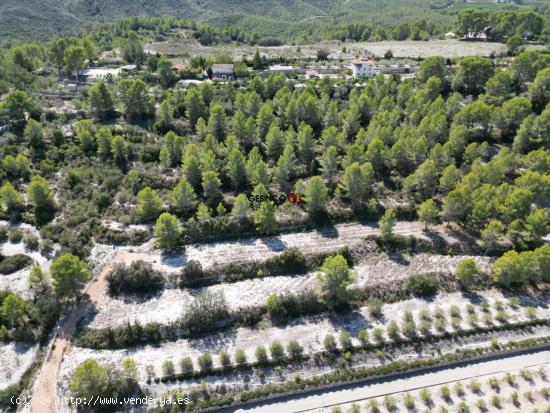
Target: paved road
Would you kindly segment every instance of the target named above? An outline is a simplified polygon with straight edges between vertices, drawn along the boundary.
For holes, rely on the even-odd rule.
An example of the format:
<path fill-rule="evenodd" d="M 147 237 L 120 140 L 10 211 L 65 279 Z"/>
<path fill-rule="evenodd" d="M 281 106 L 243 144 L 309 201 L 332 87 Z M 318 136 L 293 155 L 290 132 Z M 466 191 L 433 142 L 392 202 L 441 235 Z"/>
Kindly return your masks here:
<path fill-rule="evenodd" d="M 550 364 L 550 350 L 539 350 L 520 355 L 493 359 L 486 361 L 466 363 L 457 367 L 437 369 L 426 373 L 418 373 L 404 374 L 402 378 L 394 380 L 381 380 L 364 383 L 360 383 L 342 386 L 336 389 L 329 389 L 316 391 L 303 395 L 291 396 L 271 401 L 259 402 L 247 406 L 228 408 L 219 410 L 220 413 L 293 413 L 310 412 L 322 408 L 346 403 L 357 402 L 367 399 L 407 391 L 411 391 L 426 387 L 440 385 L 450 382 L 495 374 L 501 372 L 518 370 L 529 367 Z"/>

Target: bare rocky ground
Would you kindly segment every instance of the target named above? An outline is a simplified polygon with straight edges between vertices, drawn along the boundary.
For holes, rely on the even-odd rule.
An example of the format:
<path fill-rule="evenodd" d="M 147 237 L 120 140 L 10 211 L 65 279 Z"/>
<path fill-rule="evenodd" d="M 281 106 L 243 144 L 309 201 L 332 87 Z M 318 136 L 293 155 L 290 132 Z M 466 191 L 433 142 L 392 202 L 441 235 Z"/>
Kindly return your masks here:
<path fill-rule="evenodd" d="M 241 348 L 246 352 L 248 360 L 255 360 L 254 351 L 260 343 L 268 347 L 273 340 L 279 340 L 284 344 L 295 338 L 303 347 L 305 352 L 312 353 L 322 349 L 324 337 L 328 334 L 338 335 L 343 329 L 351 333 L 354 343 L 358 343 L 356 338 L 359 330 L 365 329 L 371 333 L 373 328 L 385 326 L 391 320 L 397 321 L 400 326 L 405 311 L 411 311 L 418 324 L 420 311 L 428 309 L 432 314 L 435 309 L 443 309 L 449 319 L 449 310 L 452 305 L 456 305 L 461 309 L 462 319 L 460 327 L 466 329 L 471 327 L 467 319 L 466 306 L 471 303 L 475 305 L 486 300 L 490 306 L 489 310 L 494 316 L 497 302 L 502 302 L 511 323 L 527 320 L 524 306 L 536 306 L 536 317 L 550 317 L 550 310 L 547 305 L 549 297 L 518 297 L 520 307 L 514 308 L 507 304 L 507 298 L 498 290 L 487 290 L 468 296 L 459 293 L 441 294 L 429 301 L 418 299 L 412 299 L 392 304 L 383 305 L 383 319 L 374 319 L 368 315 L 368 308 L 363 308 L 348 316 L 328 316 L 304 318 L 284 327 L 273 326 L 261 329 L 240 328 L 232 331 L 195 339 L 163 343 L 157 346 L 148 346 L 119 350 L 93 350 L 74 347 L 64 357 L 60 371 L 60 394 L 65 394 L 72 373 L 78 364 L 89 358 L 93 358 L 104 363 L 120 363 L 124 358 L 131 357 L 137 362 L 142 385 L 147 377 L 145 370 L 146 366 L 152 366 L 157 377 L 162 375 L 162 363 L 167 360 L 172 360 L 178 372 L 180 358 L 191 357 L 196 362 L 197 357 L 205 351 L 215 354 L 224 349 L 232 356 L 237 348 Z M 476 347 L 487 344 L 494 335 L 484 335 L 438 343 L 437 348 L 423 349 L 424 353 L 453 351 L 457 348 Z M 535 336 L 545 336 L 550 334 L 550 327 L 541 327 L 528 331 L 501 333 L 497 336 L 500 343 Z M 242 383 L 242 377 L 234 375 L 208 379 L 211 384 L 232 383 Z M 394 359 L 418 358 L 418 351 L 412 348 L 393 355 Z M 383 362 L 372 354 L 371 356 L 357 361 L 357 365 L 374 365 Z M 312 367 L 300 372 L 302 376 L 323 373 L 327 368 Z M 147 386 L 159 393 L 169 387 L 182 386 L 182 383 Z M 278 373 L 268 373 L 265 380 L 274 381 L 283 380 Z M 482 326 L 482 313 L 480 305 L 475 307 Z M 289 370 L 283 377 L 291 378 L 295 371 Z M 448 320 L 447 330 L 453 331 Z M 255 383 L 259 385 L 259 378 L 254 377 Z M 214 360 L 216 366 L 219 362 L 215 355 Z"/>
<path fill-rule="evenodd" d="M 17 343 L 12 342 L 0 345 L 0 390 L 18 382 L 21 377 L 30 366 L 35 359 L 38 349 L 38 345 L 34 345 L 29 343 Z"/>
<path fill-rule="evenodd" d="M 176 321 L 183 313 L 191 300 L 202 291 L 216 292 L 221 291 L 224 295 L 230 308 L 235 310 L 242 307 L 260 305 L 264 304 L 268 295 L 272 293 L 287 293 L 312 288 L 316 285 L 316 271 L 304 275 L 268 277 L 210 286 L 200 289 L 183 290 L 177 289 L 166 289 L 152 298 L 137 297 L 133 298 L 118 298 L 106 297 L 104 303 L 97 308 L 98 312 L 89 325 L 90 329 L 121 325 L 127 321 L 145 323 L 154 321 L 161 323 Z M 423 253 L 410 256 L 388 256 L 384 254 L 369 258 L 354 268 L 357 286 L 374 286 L 404 279 L 415 273 L 454 273 L 459 262 L 466 258 L 474 258 L 482 271 L 489 272 L 491 260 L 487 257 L 475 256 L 451 256 Z"/>

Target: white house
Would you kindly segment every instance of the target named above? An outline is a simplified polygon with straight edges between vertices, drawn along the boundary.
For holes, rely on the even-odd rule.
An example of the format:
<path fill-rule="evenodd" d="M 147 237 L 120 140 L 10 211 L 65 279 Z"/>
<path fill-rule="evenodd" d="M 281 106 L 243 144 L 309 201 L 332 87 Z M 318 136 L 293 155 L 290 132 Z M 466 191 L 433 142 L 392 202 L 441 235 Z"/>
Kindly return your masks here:
<path fill-rule="evenodd" d="M 234 69 L 234 64 L 214 64 L 212 67 L 212 80 L 235 80 Z"/>
<path fill-rule="evenodd" d="M 380 73 L 380 70 L 373 60 L 352 60 L 350 67 L 352 71 L 353 77 L 373 77 Z"/>

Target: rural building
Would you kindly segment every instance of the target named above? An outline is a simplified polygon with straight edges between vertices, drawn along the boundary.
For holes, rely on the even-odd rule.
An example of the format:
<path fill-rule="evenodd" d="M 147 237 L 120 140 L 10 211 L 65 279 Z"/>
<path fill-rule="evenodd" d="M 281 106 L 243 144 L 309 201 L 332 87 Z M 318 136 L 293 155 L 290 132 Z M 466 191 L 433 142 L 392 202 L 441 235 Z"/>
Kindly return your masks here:
<path fill-rule="evenodd" d="M 380 70 L 373 60 L 353 60 L 350 65 L 352 72 L 353 77 L 357 78 L 360 77 L 373 77 L 380 73 Z"/>
<path fill-rule="evenodd" d="M 234 69 L 234 64 L 214 64 L 212 67 L 212 79 L 217 80 L 235 80 Z"/>

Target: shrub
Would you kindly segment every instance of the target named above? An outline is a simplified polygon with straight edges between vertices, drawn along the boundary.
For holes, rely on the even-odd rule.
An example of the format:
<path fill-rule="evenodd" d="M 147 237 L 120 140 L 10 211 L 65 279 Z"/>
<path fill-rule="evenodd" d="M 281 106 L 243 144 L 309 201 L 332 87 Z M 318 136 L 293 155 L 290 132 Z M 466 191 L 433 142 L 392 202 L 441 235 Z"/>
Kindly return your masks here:
<path fill-rule="evenodd" d="M 498 392 L 500 390 L 500 386 L 499 381 L 497 377 L 491 377 L 488 382 L 491 389 Z"/>
<path fill-rule="evenodd" d="M 475 380 L 470 381 L 468 384 L 469 389 L 474 393 L 479 394 L 481 391 L 481 385 L 478 380 L 473 379 Z"/>
<path fill-rule="evenodd" d="M 437 285 L 434 279 L 426 275 L 422 274 L 412 274 L 407 280 L 406 288 L 408 292 L 416 296 L 424 297 L 431 296 L 435 294 L 437 290 Z"/>
<path fill-rule="evenodd" d="M 16 228 L 12 228 L 9 233 L 9 240 L 10 242 L 15 244 L 21 242 L 21 241 L 23 238 L 23 233 L 20 229 Z"/>
<path fill-rule="evenodd" d="M 210 331 L 216 327 L 219 323 L 227 320 L 230 315 L 227 303 L 221 291 L 219 292 L 206 292 L 199 295 L 190 303 L 186 312 L 181 319 L 181 326 L 192 332 L 205 332 Z"/>
<path fill-rule="evenodd" d="M 379 413 L 380 411 L 379 405 L 376 399 L 372 399 L 368 401 L 367 406 L 367 411 L 370 413 Z"/>
<path fill-rule="evenodd" d="M 381 343 L 384 341 L 383 332 L 381 328 L 377 327 L 372 330 L 372 334 L 374 338 L 377 343 Z"/>
<path fill-rule="evenodd" d="M 287 352 L 290 358 L 294 360 L 297 360 L 301 358 L 303 353 L 303 349 L 301 345 L 295 340 L 290 340 L 287 345 Z"/>
<path fill-rule="evenodd" d="M 477 276 L 479 275 L 480 271 L 476 264 L 475 260 L 470 258 L 466 258 L 459 262 L 456 269 L 455 276 L 458 282 L 463 286 L 467 287 L 473 285 L 476 281 Z"/>
<path fill-rule="evenodd" d="M 231 360 L 229 355 L 226 351 L 222 350 L 219 354 L 220 363 L 222 367 L 227 368 L 231 365 Z"/>
<path fill-rule="evenodd" d="M 366 330 L 362 329 L 358 332 L 358 336 L 357 337 L 359 341 L 360 341 L 362 346 L 366 346 L 368 343 L 368 333 Z"/>
<path fill-rule="evenodd" d="M 255 354 L 257 362 L 262 364 L 267 362 L 268 360 L 268 358 L 266 350 L 264 346 L 262 345 L 260 345 L 256 348 L 255 353 Z"/>
<path fill-rule="evenodd" d="M 415 401 L 413 396 L 409 394 L 405 394 L 404 399 L 404 404 L 406 408 L 410 411 L 416 410 L 415 409 Z"/>
<path fill-rule="evenodd" d="M 427 336 L 430 334 L 432 325 L 431 321 L 426 320 L 422 320 L 421 322 L 420 320 L 419 327 L 420 333 L 425 336 Z"/>
<path fill-rule="evenodd" d="M 334 352 L 337 348 L 335 339 L 333 335 L 329 334 L 327 334 L 324 339 L 324 346 L 326 351 L 330 352 Z"/>
<path fill-rule="evenodd" d="M 265 263 L 266 271 L 273 275 L 284 274 L 299 274 L 307 271 L 307 264 L 305 256 L 295 247 L 290 247 L 278 255 L 267 259 Z"/>
<path fill-rule="evenodd" d="M 128 266 L 124 265 L 119 265 L 107 275 L 108 288 L 111 295 L 119 295 L 125 293 L 151 293 L 159 290 L 163 285 L 164 279 L 161 273 L 154 270 L 151 264 L 143 261 L 137 261 L 132 263 Z"/>
<path fill-rule="evenodd" d="M 419 396 L 422 401 L 425 405 L 429 407 L 433 404 L 433 400 L 429 390 L 424 388 L 420 391 Z"/>
<path fill-rule="evenodd" d="M 498 409 L 502 408 L 501 407 L 501 400 L 499 396 L 495 394 L 495 395 L 492 396 L 491 400 L 491 404 Z"/>
<path fill-rule="evenodd" d="M 16 255 L 5 257 L 0 261 L 0 273 L 5 275 L 14 273 L 32 264 L 33 260 L 28 256 L 24 254 L 16 254 Z"/>
<path fill-rule="evenodd" d="M 397 404 L 395 400 L 392 396 L 386 396 L 384 397 L 384 401 L 383 403 L 385 407 L 390 413 L 393 412 L 397 411 Z"/>
<path fill-rule="evenodd" d="M 379 318 L 383 315 L 383 311 L 382 310 L 384 305 L 383 301 L 377 298 L 372 298 L 367 301 L 367 306 L 369 310 L 369 314 L 373 317 L 375 318 Z"/>
<path fill-rule="evenodd" d="M 174 375 L 175 371 L 173 362 L 170 360 L 166 360 L 162 365 L 162 370 L 164 375 L 166 376 L 170 376 Z"/>
<path fill-rule="evenodd" d="M 180 276 L 180 281 L 179 283 L 181 288 L 186 287 L 197 287 L 202 286 L 205 281 L 205 274 L 203 270 L 202 266 L 200 262 L 195 260 L 190 260 L 181 271 Z"/>
<path fill-rule="evenodd" d="M 23 242 L 26 248 L 33 251 L 38 249 L 39 243 L 39 239 L 36 235 L 30 234 L 23 238 Z"/>
<path fill-rule="evenodd" d="M 180 360 L 180 364 L 181 372 L 184 374 L 190 374 L 194 371 L 193 363 L 190 357 L 185 357 Z"/>
<path fill-rule="evenodd" d="M 244 350 L 242 349 L 237 349 L 235 352 L 235 361 L 238 366 L 242 366 L 246 365 L 247 361 L 246 354 Z"/>
<path fill-rule="evenodd" d="M 285 356 L 284 352 L 284 348 L 282 344 L 278 341 L 276 340 L 272 342 L 270 346 L 270 350 L 271 356 L 274 361 L 279 361 L 283 360 Z"/>
<path fill-rule="evenodd" d="M 458 397 L 463 397 L 465 394 L 464 388 L 462 384 L 460 382 L 456 382 L 458 383 L 455 383 L 454 387 L 453 387 L 455 392 Z"/>
<path fill-rule="evenodd" d="M 200 368 L 201 372 L 208 372 L 212 369 L 213 365 L 212 356 L 208 353 L 204 352 L 201 356 L 198 357 L 197 361 Z"/>
<path fill-rule="evenodd" d="M 341 347 L 342 345 L 343 350 L 347 351 L 353 349 L 353 346 L 350 334 L 346 331 L 342 331 L 339 335 L 339 340 Z"/>
<path fill-rule="evenodd" d="M 461 319 L 461 311 L 458 305 L 452 305 L 449 310 L 449 313 L 451 317 L 455 317 L 456 318 Z"/>
<path fill-rule="evenodd" d="M 451 399 L 451 391 L 448 386 L 442 386 L 440 389 L 440 394 L 443 399 L 447 401 L 450 401 Z"/>
<path fill-rule="evenodd" d="M 416 323 L 413 321 L 415 320 L 405 321 L 402 327 L 402 331 L 405 336 L 410 339 L 414 338 L 417 334 L 417 330 Z"/>
<path fill-rule="evenodd" d="M 463 401 L 457 405 L 457 412 L 460 413 L 469 413 L 470 411 L 470 409 L 467 404 Z"/>
<path fill-rule="evenodd" d="M 386 330 L 387 328 L 388 337 L 393 340 L 396 341 L 400 340 L 399 328 L 396 322 L 392 320 L 388 324 Z"/>

